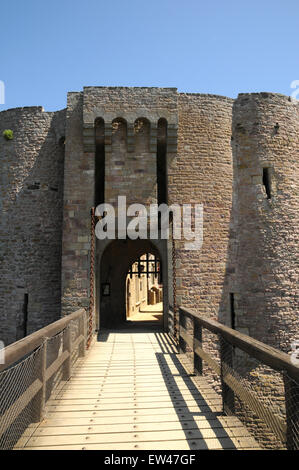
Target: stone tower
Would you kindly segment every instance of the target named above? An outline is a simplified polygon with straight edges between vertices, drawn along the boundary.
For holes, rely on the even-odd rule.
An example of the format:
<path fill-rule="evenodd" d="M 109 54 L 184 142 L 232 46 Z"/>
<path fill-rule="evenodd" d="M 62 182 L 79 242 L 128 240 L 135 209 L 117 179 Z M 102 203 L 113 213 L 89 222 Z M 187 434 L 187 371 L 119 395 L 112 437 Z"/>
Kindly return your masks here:
<path fill-rule="evenodd" d="M 298 314 L 296 305 L 298 301 L 298 226 L 299 213 L 298 198 L 299 193 L 298 168 L 299 107 L 297 103 L 285 96 L 269 93 L 241 94 L 234 103 L 232 141 L 234 160 L 235 203 L 233 213 L 233 223 L 236 239 L 236 249 L 233 261 L 235 268 L 235 277 L 231 287 L 235 303 L 236 325 L 241 331 L 284 351 L 290 350 L 290 342 L 298 336 Z"/>
<path fill-rule="evenodd" d="M 60 283 L 61 258 L 62 216 L 65 112 L 46 113 L 41 107 L 9 109 L 0 113 L 0 158 L 1 224 L 0 232 L 1 272 L 0 279 L 1 319 L 0 336 L 7 344 L 42 327 L 60 317 L 61 292 Z M 7 142 L 3 137 L 3 131 L 8 129 L 13 130 L 13 139 Z"/>

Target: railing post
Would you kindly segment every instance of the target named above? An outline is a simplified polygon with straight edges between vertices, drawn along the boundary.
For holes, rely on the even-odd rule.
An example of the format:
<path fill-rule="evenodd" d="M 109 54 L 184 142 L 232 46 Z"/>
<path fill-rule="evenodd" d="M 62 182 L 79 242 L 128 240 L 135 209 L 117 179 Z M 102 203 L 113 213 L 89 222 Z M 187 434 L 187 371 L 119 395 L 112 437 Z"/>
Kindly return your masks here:
<path fill-rule="evenodd" d="M 72 352 L 71 329 L 71 322 L 65 329 L 63 335 L 63 351 L 68 351 L 69 355 L 65 361 L 62 380 L 67 381 L 70 379 L 72 370 L 71 356 Z"/>
<path fill-rule="evenodd" d="M 181 326 L 184 326 L 185 318 L 183 311 L 180 308 L 178 311 L 178 349 L 179 353 L 185 353 L 185 343 L 181 336 L 180 337 L 180 332 Z"/>
<path fill-rule="evenodd" d="M 41 359 L 39 372 L 37 377 L 42 381 L 42 386 L 40 390 L 36 395 L 33 400 L 32 405 L 32 409 L 34 410 L 33 417 L 33 423 L 39 422 L 43 420 L 45 411 L 46 393 L 46 387 L 47 383 L 46 379 L 47 361 L 47 348 L 48 338 L 45 336 L 41 350 Z"/>
<path fill-rule="evenodd" d="M 192 317 L 188 319 L 188 324 L 189 322 L 188 328 L 188 332 L 190 332 L 192 337 L 192 346 L 187 346 L 187 350 L 190 355 L 191 353 L 191 362 L 193 366 L 193 374 L 195 374 L 194 365 L 195 360 L 194 345 L 194 333 L 195 323 L 193 315 Z M 191 323 L 190 321 L 191 319 Z"/>
<path fill-rule="evenodd" d="M 222 398 L 223 404 L 223 412 L 229 415 L 234 414 L 235 410 L 235 402 L 234 393 L 228 385 L 226 384 L 225 379 L 226 374 L 229 373 L 230 369 L 233 369 L 233 361 L 234 349 L 232 345 L 223 339 L 222 335 L 218 335 L 220 346 L 221 373 Z"/>
<path fill-rule="evenodd" d="M 194 358 L 194 372 L 197 374 L 202 375 L 203 371 L 203 366 L 201 357 L 196 354 L 195 351 L 196 347 L 195 340 L 196 340 L 200 343 L 200 347 L 202 347 L 202 327 L 198 320 L 194 317 L 194 342 L 193 346 Z"/>
<path fill-rule="evenodd" d="M 286 445 L 288 450 L 299 450 L 299 438 L 298 434 L 299 424 L 299 384 L 297 383 L 285 373 L 283 375 L 285 394 L 286 421 L 287 426 L 286 435 Z"/>
<path fill-rule="evenodd" d="M 80 357 L 84 357 L 85 356 L 86 348 L 86 338 L 87 334 L 86 323 L 86 315 L 85 311 L 84 311 L 79 319 L 79 335 L 82 335 L 84 339 L 83 340 L 80 344 L 79 347 L 79 355 Z"/>

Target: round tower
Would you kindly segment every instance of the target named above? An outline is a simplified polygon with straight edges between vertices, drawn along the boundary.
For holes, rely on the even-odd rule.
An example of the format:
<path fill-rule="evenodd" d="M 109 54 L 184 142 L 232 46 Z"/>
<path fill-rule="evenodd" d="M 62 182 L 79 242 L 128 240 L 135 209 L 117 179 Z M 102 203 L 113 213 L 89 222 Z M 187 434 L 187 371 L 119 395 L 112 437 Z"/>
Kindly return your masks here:
<path fill-rule="evenodd" d="M 9 109 L 0 113 L 0 198 L 1 220 L 0 230 L 1 246 L 1 282 L 0 286 L 1 312 L 0 339 L 7 344 L 17 340 L 57 319 L 60 314 L 60 281 L 62 214 L 64 150 L 63 136 L 64 132 L 64 111 L 47 113 L 40 107 Z"/>
<path fill-rule="evenodd" d="M 232 289 L 232 298 L 236 329 L 245 333 L 276 348 L 286 351 L 290 350 L 290 344 L 298 337 L 299 323 L 296 292 L 298 285 L 298 231 L 299 204 L 298 200 L 299 188 L 296 172 L 299 144 L 299 103 L 283 95 L 268 93 L 254 93 L 252 94 L 240 94 L 233 107 L 232 143 L 234 162 L 235 201 L 233 213 L 234 229 L 237 239 L 235 280 Z"/>

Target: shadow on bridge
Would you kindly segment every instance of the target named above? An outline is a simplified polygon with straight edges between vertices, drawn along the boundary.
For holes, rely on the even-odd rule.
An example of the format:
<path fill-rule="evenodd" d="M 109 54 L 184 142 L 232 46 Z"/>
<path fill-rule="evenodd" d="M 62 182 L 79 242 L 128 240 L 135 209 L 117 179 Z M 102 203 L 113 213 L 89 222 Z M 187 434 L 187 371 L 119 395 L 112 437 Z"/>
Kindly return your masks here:
<path fill-rule="evenodd" d="M 118 334 L 125 333 L 123 334 L 133 333 L 131 334 L 138 333 L 163 333 L 162 325 L 157 322 L 149 321 L 141 321 L 143 322 L 135 321 L 137 322 L 132 321 L 128 321 L 123 323 L 119 325 L 117 329 L 110 329 L 102 328 L 98 333 L 97 338 L 97 342 L 106 343 L 109 339 L 110 335 L 117 333 Z"/>
<path fill-rule="evenodd" d="M 161 385 L 161 391 L 164 387 L 167 391 L 167 396 L 171 403 L 166 406 L 175 411 L 177 418 L 176 430 L 184 432 L 186 443 L 187 441 L 190 450 L 195 449 L 206 450 L 210 449 L 208 443 L 211 439 L 218 440 L 217 448 L 229 449 L 233 450 L 238 448 L 237 447 L 226 430 L 227 426 L 224 415 L 221 410 L 221 398 L 210 388 L 207 389 L 207 384 L 204 384 L 206 395 L 199 390 L 200 385 L 196 385 L 193 380 L 195 377 L 187 372 L 179 359 L 177 347 L 172 338 L 164 333 L 161 327 L 157 326 L 133 325 L 131 321 L 129 325 L 124 325 L 116 330 L 102 330 L 98 336 L 98 342 L 103 343 L 109 342 L 114 334 L 118 335 L 123 333 L 124 337 L 128 334 L 142 333 L 151 335 L 155 338 L 159 351 L 154 354 L 162 380 Z M 153 394 L 153 401 L 157 399 L 157 409 L 159 412 L 159 398 Z M 167 427 L 168 417 L 166 413 L 164 425 Z M 147 370 L 145 363 L 144 371 L 146 374 Z"/>
<path fill-rule="evenodd" d="M 221 421 L 217 418 L 217 414 L 223 417 L 223 413 L 216 413 L 207 402 L 205 398 L 197 388 L 179 360 L 177 354 L 175 343 L 168 337 L 169 342 L 165 340 L 165 336 L 156 334 L 156 338 L 163 352 L 161 353 L 156 353 L 156 358 L 161 370 L 161 374 L 163 378 L 179 420 L 186 437 L 186 439 L 191 450 L 193 449 L 196 443 L 194 439 L 202 438 L 201 446 L 201 450 L 210 449 L 205 441 L 205 436 L 201 430 L 200 421 L 195 419 L 202 416 L 206 421 L 223 448 L 237 449 L 235 445 L 226 431 Z M 181 390 L 182 387 L 178 385 L 175 379 L 176 376 L 181 377 L 187 390 L 198 405 L 200 411 L 191 411 L 189 406 L 185 399 L 184 395 Z M 172 363 L 176 367 L 178 374 L 172 374 L 169 364 L 165 359 L 165 353 L 170 358 Z"/>

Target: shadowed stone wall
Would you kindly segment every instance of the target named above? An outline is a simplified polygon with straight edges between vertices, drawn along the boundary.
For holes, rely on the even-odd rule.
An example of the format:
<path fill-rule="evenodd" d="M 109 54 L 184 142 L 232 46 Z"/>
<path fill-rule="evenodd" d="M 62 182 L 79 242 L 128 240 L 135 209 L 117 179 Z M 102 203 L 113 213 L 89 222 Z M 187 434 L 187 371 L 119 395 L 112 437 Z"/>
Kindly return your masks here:
<path fill-rule="evenodd" d="M 24 331 L 28 334 L 60 318 L 61 280 L 61 253 L 63 174 L 64 146 L 63 141 L 65 121 L 65 111 L 47 113 L 40 107 L 10 109 L 0 113 L 0 202 L 1 206 L 0 247 L 0 306 L 1 310 L 0 337 L 6 344 L 13 342 L 24 336 Z M 13 140 L 7 141 L 2 137 L 4 129 L 11 129 L 14 134 Z"/>
<path fill-rule="evenodd" d="M 285 96 L 271 93 L 240 94 L 234 105 L 233 120 L 233 143 L 235 191 L 234 223 L 237 245 L 232 261 L 236 268 L 236 276 L 232 278 L 231 289 L 235 294 L 235 305 L 237 328 L 243 332 L 270 345 L 286 352 L 290 350 L 290 342 L 298 338 L 298 247 L 299 205 L 298 161 L 299 139 L 299 105 Z M 267 196 L 265 173 L 268 173 L 269 193 Z"/>

